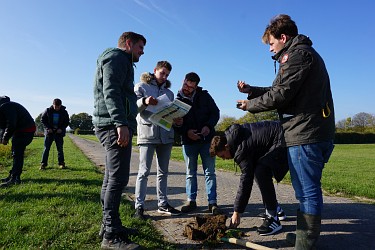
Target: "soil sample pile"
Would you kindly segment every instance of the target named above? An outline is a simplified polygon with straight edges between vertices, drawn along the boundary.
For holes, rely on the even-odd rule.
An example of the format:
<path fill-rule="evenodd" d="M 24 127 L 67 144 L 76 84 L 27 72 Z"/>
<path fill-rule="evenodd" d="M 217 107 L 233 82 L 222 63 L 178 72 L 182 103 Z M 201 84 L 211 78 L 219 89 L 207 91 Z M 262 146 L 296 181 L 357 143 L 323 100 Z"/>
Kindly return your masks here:
<path fill-rule="evenodd" d="M 204 215 L 202 216 L 197 216 L 191 219 L 185 226 L 184 230 L 183 235 L 191 240 L 204 241 L 219 241 L 221 237 L 225 234 L 226 228 L 226 223 L 227 215 Z"/>

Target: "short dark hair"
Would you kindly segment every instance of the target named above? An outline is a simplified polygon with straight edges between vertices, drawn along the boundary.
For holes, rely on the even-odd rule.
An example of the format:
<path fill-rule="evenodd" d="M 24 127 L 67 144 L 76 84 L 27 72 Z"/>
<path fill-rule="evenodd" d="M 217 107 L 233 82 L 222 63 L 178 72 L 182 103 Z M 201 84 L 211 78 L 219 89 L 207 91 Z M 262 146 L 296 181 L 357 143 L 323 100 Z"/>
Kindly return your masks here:
<path fill-rule="evenodd" d="M 134 32 L 128 31 L 129 32 L 124 32 L 120 37 L 118 41 L 118 47 L 121 48 L 125 48 L 126 41 L 129 40 L 133 43 L 136 43 L 140 40 L 142 40 L 145 46 L 146 44 L 146 40 L 144 36 L 140 34 Z"/>
<path fill-rule="evenodd" d="M 271 19 L 269 24 L 267 26 L 262 37 L 262 39 L 263 43 L 268 44 L 269 44 L 270 35 L 277 39 L 280 39 L 282 34 L 284 34 L 289 37 L 292 38 L 298 35 L 298 28 L 296 24 L 291 18 L 289 15 L 283 14 L 279 14 Z"/>
<path fill-rule="evenodd" d="M 212 157 L 216 156 L 217 152 L 225 151 L 226 149 L 227 140 L 225 136 L 221 135 L 222 136 L 215 136 L 212 138 L 209 151 L 211 156 Z"/>
<path fill-rule="evenodd" d="M 172 65 L 167 61 L 161 61 L 157 62 L 156 68 L 159 69 L 163 68 L 164 67 L 170 71 L 172 71 Z"/>
<path fill-rule="evenodd" d="M 200 77 L 195 72 L 191 72 L 185 75 L 185 80 L 193 82 L 195 82 L 197 86 L 198 86 L 198 85 L 200 81 Z"/>
<path fill-rule="evenodd" d="M 62 101 L 60 99 L 56 98 L 53 100 L 53 105 L 61 106 L 62 105 Z"/>

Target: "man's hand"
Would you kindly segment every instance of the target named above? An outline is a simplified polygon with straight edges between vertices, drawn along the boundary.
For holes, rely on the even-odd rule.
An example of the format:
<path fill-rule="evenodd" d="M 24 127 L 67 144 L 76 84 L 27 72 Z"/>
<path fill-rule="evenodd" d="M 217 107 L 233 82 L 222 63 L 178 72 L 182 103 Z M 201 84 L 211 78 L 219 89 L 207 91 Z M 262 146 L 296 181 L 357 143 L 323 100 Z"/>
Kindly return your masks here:
<path fill-rule="evenodd" d="M 0 144 L 7 145 L 8 143 L 8 141 L 3 139 L 0 139 Z"/>
<path fill-rule="evenodd" d="M 158 102 L 159 101 L 152 96 L 150 96 L 145 99 L 145 104 L 148 105 L 157 105 Z"/>
<path fill-rule="evenodd" d="M 201 135 L 203 135 L 205 137 L 209 135 L 210 131 L 209 127 L 205 126 L 204 126 L 201 131 Z"/>
<path fill-rule="evenodd" d="M 237 228 L 239 226 L 240 222 L 240 214 L 238 212 L 234 212 L 231 218 L 229 228 Z"/>
<path fill-rule="evenodd" d="M 235 106 L 239 109 L 241 109 L 245 111 L 247 110 L 247 105 L 248 101 L 246 100 L 237 100 L 237 105 Z"/>
<path fill-rule="evenodd" d="M 237 86 L 240 92 L 243 93 L 249 93 L 251 92 L 250 88 L 251 89 L 249 84 L 247 84 L 243 81 L 238 81 Z"/>
<path fill-rule="evenodd" d="M 57 129 L 57 131 L 55 131 L 59 134 L 61 134 L 62 133 L 62 129 Z"/>
<path fill-rule="evenodd" d="M 47 129 L 47 133 L 50 134 L 54 133 L 53 132 L 53 129 L 49 129 L 51 128 Z"/>
<path fill-rule="evenodd" d="M 128 145 L 129 141 L 129 131 L 127 126 L 120 126 L 122 127 L 117 127 L 118 138 L 117 139 L 117 144 L 121 147 L 126 147 Z"/>
<path fill-rule="evenodd" d="M 189 131 L 188 129 L 187 135 L 190 139 L 195 141 L 201 139 L 201 137 L 200 137 L 198 132 L 197 134 L 197 130 L 191 129 Z"/>

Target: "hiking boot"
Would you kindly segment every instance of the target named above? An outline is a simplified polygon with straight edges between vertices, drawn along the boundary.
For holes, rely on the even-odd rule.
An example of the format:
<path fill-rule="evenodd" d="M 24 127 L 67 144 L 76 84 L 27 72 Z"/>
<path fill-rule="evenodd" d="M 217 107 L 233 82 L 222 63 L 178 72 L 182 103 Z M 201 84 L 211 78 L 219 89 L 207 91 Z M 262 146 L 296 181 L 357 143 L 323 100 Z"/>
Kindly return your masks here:
<path fill-rule="evenodd" d="M 108 239 L 104 237 L 101 244 L 101 249 L 105 249 L 112 250 L 110 249 L 127 250 L 132 250 L 141 249 L 139 245 L 128 240 L 123 239 L 123 238 L 118 235 L 111 239 Z"/>
<path fill-rule="evenodd" d="M 213 214 L 213 215 L 217 215 L 221 214 L 221 210 L 219 208 L 216 203 L 212 203 L 214 204 L 209 204 L 208 207 L 209 212 Z"/>
<path fill-rule="evenodd" d="M 264 221 L 262 225 L 259 228 L 258 226 L 257 233 L 258 231 L 259 235 L 264 236 L 273 234 L 282 229 L 282 228 L 281 224 L 279 220 L 275 220 L 274 217 L 267 217 Z"/>
<path fill-rule="evenodd" d="M 40 170 L 45 170 L 47 165 L 43 163 L 41 163 L 40 168 Z"/>
<path fill-rule="evenodd" d="M 0 183 L 0 188 L 3 188 L 8 187 L 12 185 L 17 185 L 21 184 L 21 180 L 19 176 L 12 176 L 8 181 L 1 184 Z"/>
<path fill-rule="evenodd" d="M 132 216 L 135 218 L 137 218 L 141 220 L 146 220 L 145 216 L 144 215 L 144 210 L 142 206 L 140 206 L 136 208 L 136 211 L 134 215 Z"/>
<path fill-rule="evenodd" d="M 168 204 L 165 205 L 167 206 L 160 206 L 157 211 L 160 213 L 175 216 L 181 215 L 181 212 L 178 210 L 174 208 Z"/>
<path fill-rule="evenodd" d="M 198 208 L 197 207 L 196 201 L 189 201 L 186 203 L 187 204 L 181 207 L 181 212 L 186 213 L 188 213 Z"/>
<path fill-rule="evenodd" d="M 59 163 L 59 168 L 62 169 L 66 169 L 67 168 L 65 164 L 66 163 Z"/>

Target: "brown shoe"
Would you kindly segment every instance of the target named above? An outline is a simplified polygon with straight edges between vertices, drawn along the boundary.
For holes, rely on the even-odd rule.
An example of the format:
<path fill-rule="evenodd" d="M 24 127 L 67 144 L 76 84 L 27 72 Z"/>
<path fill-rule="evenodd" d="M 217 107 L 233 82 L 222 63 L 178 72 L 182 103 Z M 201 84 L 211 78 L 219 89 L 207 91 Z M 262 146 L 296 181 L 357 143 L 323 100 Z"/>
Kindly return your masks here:
<path fill-rule="evenodd" d="M 65 163 L 61 163 L 63 164 L 59 164 L 59 168 L 62 169 L 66 169 L 67 167 L 66 168 Z"/>
<path fill-rule="evenodd" d="M 181 212 L 186 213 L 188 213 L 196 209 L 197 207 L 196 201 L 189 201 L 186 203 L 187 204 L 181 207 Z"/>
<path fill-rule="evenodd" d="M 209 212 L 213 214 L 213 215 L 217 215 L 222 214 L 222 212 L 219 207 L 218 207 L 216 203 L 212 203 L 214 204 L 209 204 L 208 207 Z"/>
<path fill-rule="evenodd" d="M 46 165 L 43 163 L 41 163 L 40 168 L 40 170 L 45 170 L 46 169 Z"/>

